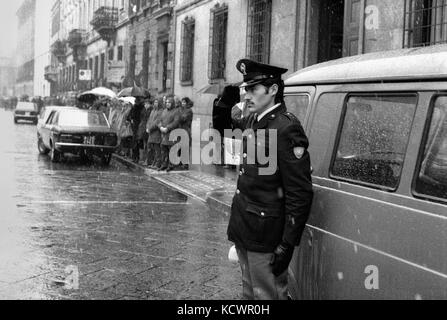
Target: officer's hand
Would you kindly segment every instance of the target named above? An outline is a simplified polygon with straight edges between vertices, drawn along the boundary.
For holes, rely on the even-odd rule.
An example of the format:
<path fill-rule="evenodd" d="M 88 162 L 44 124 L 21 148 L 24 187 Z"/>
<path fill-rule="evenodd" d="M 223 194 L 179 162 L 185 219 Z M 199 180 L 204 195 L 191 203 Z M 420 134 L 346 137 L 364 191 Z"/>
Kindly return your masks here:
<path fill-rule="evenodd" d="M 294 251 L 294 246 L 292 246 L 284 242 L 283 241 L 276 249 L 272 258 L 272 260 L 270 264 L 272 266 L 272 270 L 273 274 L 277 277 L 281 275 L 287 270 L 290 263 L 292 259 Z"/>

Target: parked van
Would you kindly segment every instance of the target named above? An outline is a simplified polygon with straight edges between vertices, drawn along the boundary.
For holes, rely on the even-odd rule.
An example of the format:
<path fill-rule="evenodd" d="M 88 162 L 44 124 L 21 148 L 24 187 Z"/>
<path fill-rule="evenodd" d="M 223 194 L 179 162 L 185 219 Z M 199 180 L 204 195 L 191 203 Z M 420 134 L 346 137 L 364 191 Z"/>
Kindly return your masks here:
<path fill-rule="evenodd" d="M 306 129 L 310 141 L 315 195 L 311 216 L 299 247 L 290 266 L 292 298 L 300 299 L 447 299 L 447 44 L 429 47 L 370 54 L 345 58 L 309 67 L 294 74 L 286 81 L 286 103 L 290 112 L 294 112 Z"/>

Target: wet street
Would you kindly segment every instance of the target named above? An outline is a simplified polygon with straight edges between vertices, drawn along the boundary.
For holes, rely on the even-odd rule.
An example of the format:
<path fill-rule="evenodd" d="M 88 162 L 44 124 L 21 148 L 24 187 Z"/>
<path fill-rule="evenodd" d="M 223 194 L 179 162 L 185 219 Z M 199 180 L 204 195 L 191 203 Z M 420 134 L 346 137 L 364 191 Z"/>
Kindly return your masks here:
<path fill-rule="evenodd" d="M 231 245 L 226 239 L 227 218 L 223 215 L 212 211 L 203 203 L 174 191 L 143 174 L 130 171 L 115 162 L 108 168 L 95 163 L 82 163 L 75 157 L 68 158 L 59 164 L 52 164 L 48 157 L 39 155 L 36 144 L 36 127 L 29 124 L 14 125 L 12 113 L 0 109 L 0 170 L 2 176 L 0 186 L 1 203 L 0 216 L 0 299 L 238 299 L 240 291 L 240 272 L 238 266 L 227 261 L 228 250 Z"/>

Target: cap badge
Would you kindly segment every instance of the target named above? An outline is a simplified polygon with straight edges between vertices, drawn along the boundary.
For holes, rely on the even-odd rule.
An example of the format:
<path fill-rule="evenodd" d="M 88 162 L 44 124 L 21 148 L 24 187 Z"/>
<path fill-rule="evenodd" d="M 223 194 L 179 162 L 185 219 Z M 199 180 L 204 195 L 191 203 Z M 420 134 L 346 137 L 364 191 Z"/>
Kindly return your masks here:
<path fill-rule="evenodd" d="M 240 67 L 242 73 L 245 77 L 247 75 L 246 68 L 246 66 L 243 62 Z"/>

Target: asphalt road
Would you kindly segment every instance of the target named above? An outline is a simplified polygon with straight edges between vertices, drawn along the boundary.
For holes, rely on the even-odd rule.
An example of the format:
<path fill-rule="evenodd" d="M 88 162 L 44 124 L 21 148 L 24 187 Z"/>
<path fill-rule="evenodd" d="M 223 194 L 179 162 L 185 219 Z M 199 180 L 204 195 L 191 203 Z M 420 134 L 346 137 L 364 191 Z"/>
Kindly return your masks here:
<path fill-rule="evenodd" d="M 36 142 L 36 127 L 30 124 L 13 124 L 12 112 L 0 110 L 0 204 L 0 299 L 206 299 L 240 299 L 240 267 L 228 262 L 227 255 L 231 245 L 226 238 L 227 217 L 209 209 L 206 205 L 172 190 L 143 174 L 131 171 L 115 162 L 109 167 L 100 166 L 99 161 L 83 163 L 76 157 L 68 157 L 58 164 L 51 163 L 48 157 L 38 154 Z"/>

